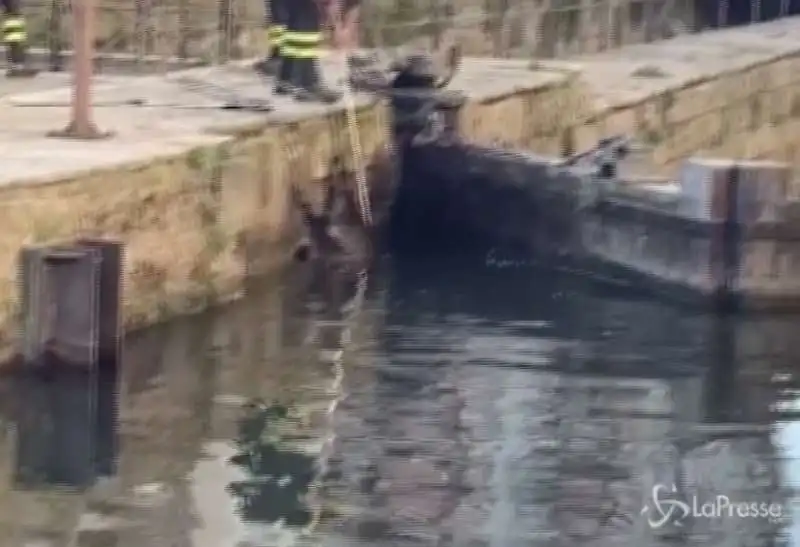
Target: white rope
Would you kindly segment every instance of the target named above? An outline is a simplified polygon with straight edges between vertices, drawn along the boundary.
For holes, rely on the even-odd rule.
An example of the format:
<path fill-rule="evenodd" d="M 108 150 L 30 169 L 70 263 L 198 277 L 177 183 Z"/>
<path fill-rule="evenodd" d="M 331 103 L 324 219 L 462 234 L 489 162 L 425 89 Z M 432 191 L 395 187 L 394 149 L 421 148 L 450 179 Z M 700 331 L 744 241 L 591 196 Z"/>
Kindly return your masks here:
<path fill-rule="evenodd" d="M 355 100 L 350 85 L 347 62 L 347 53 L 343 52 L 343 63 L 346 74 L 343 99 L 345 103 L 346 118 L 351 147 L 352 157 L 357 187 L 357 195 L 362 221 L 365 227 L 371 227 L 373 222 L 368 188 L 367 171 L 361 145 Z"/>
<path fill-rule="evenodd" d="M 347 58 L 348 50 L 342 47 L 340 53 L 340 61 L 345 75 L 343 95 L 347 127 L 351 150 L 357 188 L 357 197 L 362 221 L 365 227 L 370 228 L 373 223 L 371 207 L 368 188 L 367 173 L 360 137 L 354 93 L 351 87 L 349 69 Z M 340 8 L 335 14 L 334 28 L 341 28 L 343 17 Z"/>

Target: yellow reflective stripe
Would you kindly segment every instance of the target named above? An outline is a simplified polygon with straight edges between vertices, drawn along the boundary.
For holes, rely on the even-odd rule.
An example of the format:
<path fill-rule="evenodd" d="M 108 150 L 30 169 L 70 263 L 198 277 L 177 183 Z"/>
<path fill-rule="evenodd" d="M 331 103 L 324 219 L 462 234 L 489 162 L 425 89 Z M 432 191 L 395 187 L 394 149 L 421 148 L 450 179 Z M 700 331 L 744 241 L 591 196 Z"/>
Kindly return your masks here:
<path fill-rule="evenodd" d="M 302 59 L 312 59 L 321 57 L 322 52 L 321 47 L 323 40 L 323 34 L 319 32 L 303 32 L 289 31 L 284 35 L 281 50 L 282 55 L 289 58 Z"/>
<path fill-rule="evenodd" d="M 13 33 L 9 33 L 5 34 L 3 38 L 5 43 L 19 43 L 27 41 L 27 34 L 24 32 L 15 32 Z"/>
<path fill-rule="evenodd" d="M 294 45 L 301 46 L 307 45 L 312 46 L 316 46 L 322 43 L 323 37 L 322 33 L 316 32 L 295 32 L 289 31 L 284 35 L 284 39 L 286 42 L 290 42 Z"/>
<path fill-rule="evenodd" d="M 3 23 L 2 28 L 4 32 L 13 31 L 24 30 L 25 26 L 25 21 L 21 18 L 7 18 Z"/>
<path fill-rule="evenodd" d="M 308 47 L 297 47 L 284 43 L 281 48 L 281 55 L 286 58 L 303 59 L 312 59 L 321 57 L 322 52 L 321 48 L 315 47 L 310 48 Z"/>
<path fill-rule="evenodd" d="M 285 26 L 274 26 L 268 28 L 266 33 L 267 41 L 270 46 L 280 46 L 284 40 Z"/>

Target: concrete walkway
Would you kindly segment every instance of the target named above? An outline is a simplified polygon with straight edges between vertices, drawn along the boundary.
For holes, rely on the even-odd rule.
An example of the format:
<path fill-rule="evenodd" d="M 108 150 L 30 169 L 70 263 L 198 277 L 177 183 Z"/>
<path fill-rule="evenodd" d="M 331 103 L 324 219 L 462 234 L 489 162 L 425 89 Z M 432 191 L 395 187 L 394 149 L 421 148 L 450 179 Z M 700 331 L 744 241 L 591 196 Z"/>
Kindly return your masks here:
<path fill-rule="evenodd" d="M 97 76 L 94 87 L 95 122 L 102 131 L 114 131 L 113 138 L 91 142 L 74 141 L 45 137 L 48 131 L 64 128 L 69 119 L 70 90 L 67 77 L 62 74 L 45 74 L 30 82 L 7 81 L 0 84 L 0 151 L 4 164 L 0 184 L 37 182 L 65 177 L 78 172 L 130 163 L 145 162 L 182 153 L 200 145 L 217 143 L 228 138 L 233 130 L 267 122 L 278 124 L 321 114 L 332 109 L 344 109 L 344 102 L 329 106 L 318 104 L 299 104 L 288 98 L 272 95 L 271 82 L 258 76 L 245 64 L 188 69 L 163 76 Z M 509 93 L 517 87 L 533 87 L 564 76 L 550 72 L 532 72 L 524 62 L 469 59 L 452 85 L 454 89 L 469 90 L 468 96 L 488 96 Z M 275 108 L 271 113 L 224 110 L 226 90 L 233 90 L 241 98 L 271 102 Z M 341 81 L 342 71 L 332 62 L 324 69 Z M 354 98 L 358 106 L 376 99 L 368 94 L 357 94 Z"/>
<path fill-rule="evenodd" d="M 29 81 L 9 80 L 0 82 L 0 151 L 4 167 L 0 176 L 0 184 L 23 183 L 64 178 L 78 172 L 124 164 L 148 161 L 185 152 L 195 146 L 223 141 L 226 130 L 261 123 L 280 123 L 317 114 L 344 106 L 301 105 L 271 93 L 271 83 L 253 74 L 246 63 L 189 69 L 164 75 L 144 76 L 97 75 L 94 89 L 95 119 L 99 128 L 116 134 L 110 139 L 88 143 L 46 137 L 46 132 L 66 126 L 69 118 L 69 74 L 47 72 Z M 589 108 L 598 110 L 643 99 L 712 75 L 732 71 L 798 52 L 800 48 L 795 38 L 800 32 L 800 16 L 769 23 L 686 36 L 654 44 L 631 46 L 609 53 L 563 61 L 528 62 L 523 60 L 467 59 L 450 89 L 462 90 L 473 99 L 495 97 L 565 78 L 568 73 L 580 72 L 587 88 Z M 267 113 L 222 110 L 220 87 L 234 90 L 246 98 L 272 101 L 275 111 Z M 342 63 L 332 59 L 324 67 L 326 73 L 341 81 L 343 76 Z M 374 98 L 359 94 L 355 101 L 361 105 Z"/>

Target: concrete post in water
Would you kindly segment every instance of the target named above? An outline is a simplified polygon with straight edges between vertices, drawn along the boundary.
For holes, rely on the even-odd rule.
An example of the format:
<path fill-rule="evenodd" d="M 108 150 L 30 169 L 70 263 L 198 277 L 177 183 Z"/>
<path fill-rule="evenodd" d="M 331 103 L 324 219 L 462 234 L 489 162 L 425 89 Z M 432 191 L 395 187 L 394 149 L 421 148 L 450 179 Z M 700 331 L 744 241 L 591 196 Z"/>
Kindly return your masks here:
<path fill-rule="evenodd" d="M 772 272 L 781 237 L 776 228 L 781 222 L 782 206 L 786 203 L 791 173 L 789 165 L 767 161 L 740 161 L 705 159 L 690 159 L 684 165 L 680 179 L 683 198 L 682 208 L 687 217 L 710 225 L 708 263 L 710 288 L 718 292 L 727 307 L 736 303 L 732 301 L 756 296 L 753 291 L 762 292 L 769 277 L 780 277 L 780 272 Z M 754 285 L 753 276 L 760 278 Z M 762 252 L 766 246 L 771 252 Z M 768 264 L 762 264 L 766 255 Z"/>
<path fill-rule="evenodd" d="M 800 283 L 797 276 L 800 253 L 800 223 L 791 215 L 798 202 L 788 198 L 791 170 L 787 164 L 765 161 L 692 158 L 684 164 L 677 183 L 620 185 L 581 219 L 583 249 L 589 258 L 597 258 L 604 264 L 663 289 L 688 301 L 728 311 L 734 308 L 784 309 L 800 306 Z"/>
<path fill-rule="evenodd" d="M 91 371 L 96 367 L 98 340 L 98 313 L 97 304 L 100 257 L 96 250 L 74 246 L 58 246 L 41 248 L 23 248 L 21 255 L 21 268 L 23 327 L 23 357 L 26 364 L 41 369 L 71 367 Z"/>
<path fill-rule="evenodd" d="M 121 310 L 123 289 L 122 284 L 122 275 L 124 260 L 124 244 L 118 241 L 92 239 L 78 239 L 78 245 L 99 252 L 100 256 L 97 308 L 98 317 L 96 382 L 97 394 L 96 401 L 97 409 L 95 422 L 98 442 L 94 454 L 96 472 L 100 475 L 114 475 L 116 471 L 116 456 L 118 452 L 117 425 L 119 421 L 119 383 L 122 365 L 122 351 L 123 329 Z"/>
<path fill-rule="evenodd" d="M 20 278 L 22 290 L 23 330 L 22 358 L 26 368 L 18 379 L 16 417 L 18 436 L 15 481 L 19 486 L 36 487 L 51 485 L 86 488 L 100 475 L 113 475 L 116 471 L 118 408 L 117 378 L 120 366 L 120 276 L 122 260 L 122 244 L 113 241 L 81 240 L 77 244 L 27 248 L 21 251 Z"/>
<path fill-rule="evenodd" d="M 78 239 L 77 244 L 84 248 L 98 252 L 100 260 L 99 267 L 99 282 L 97 288 L 98 335 L 98 365 L 100 369 L 106 369 L 110 372 L 115 372 L 121 367 L 122 320 L 121 316 L 122 294 L 122 269 L 124 261 L 124 245 L 118 241 L 94 239 Z"/>
<path fill-rule="evenodd" d="M 684 164 L 680 178 L 681 189 L 684 197 L 682 205 L 686 214 L 690 219 L 706 223 L 710 226 L 708 246 L 707 280 L 704 287 L 707 294 L 716 294 L 721 304 L 728 305 L 733 292 L 736 274 L 739 264 L 739 244 L 736 200 L 738 181 L 736 166 L 732 160 L 690 159 Z"/>

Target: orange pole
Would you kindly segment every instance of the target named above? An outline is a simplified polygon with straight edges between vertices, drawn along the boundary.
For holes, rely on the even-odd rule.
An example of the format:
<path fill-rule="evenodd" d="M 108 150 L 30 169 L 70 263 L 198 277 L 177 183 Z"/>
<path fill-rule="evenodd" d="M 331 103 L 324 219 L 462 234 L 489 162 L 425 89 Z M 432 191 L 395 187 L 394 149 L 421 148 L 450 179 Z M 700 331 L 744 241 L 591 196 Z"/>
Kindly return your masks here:
<path fill-rule="evenodd" d="M 95 0 L 73 0 L 73 85 L 71 108 L 71 121 L 64 130 L 52 132 L 50 136 L 88 140 L 108 137 L 111 133 L 99 132 L 92 119 L 91 86 L 93 71 L 95 15 L 96 17 Z"/>

